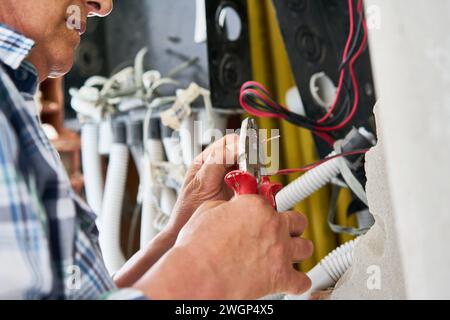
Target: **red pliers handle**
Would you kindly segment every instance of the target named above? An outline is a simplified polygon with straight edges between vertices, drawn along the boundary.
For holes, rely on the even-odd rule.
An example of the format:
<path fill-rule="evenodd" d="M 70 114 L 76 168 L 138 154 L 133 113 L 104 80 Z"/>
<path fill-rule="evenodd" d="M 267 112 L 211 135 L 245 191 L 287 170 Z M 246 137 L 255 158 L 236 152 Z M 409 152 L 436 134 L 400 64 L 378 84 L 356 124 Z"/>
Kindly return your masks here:
<path fill-rule="evenodd" d="M 275 199 L 276 195 L 283 187 L 280 183 L 271 183 L 268 177 L 262 177 L 259 185 L 257 179 L 257 178 L 251 174 L 247 172 L 239 170 L 231 172 L 227 174 L 225 178 L 225 182 L 230 189 L 234 191 L 235 196 L 246 195 L 259 195 L 266 199 L 272 207 L 276 210 L 277 208 Z"/>

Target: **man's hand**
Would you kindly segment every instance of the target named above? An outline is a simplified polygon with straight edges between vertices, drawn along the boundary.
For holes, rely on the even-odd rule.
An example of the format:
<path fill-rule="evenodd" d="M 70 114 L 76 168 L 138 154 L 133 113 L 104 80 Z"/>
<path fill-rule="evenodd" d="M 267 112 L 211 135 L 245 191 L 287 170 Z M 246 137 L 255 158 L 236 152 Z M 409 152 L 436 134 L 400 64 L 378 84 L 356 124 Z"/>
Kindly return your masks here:
<path fill-rule="evenodd" d="M 299 238 L 307 224 L 305 217 L 295 212 L 277 213 L 261 196 L 242 196 L 228 202 L 218 201 L 207 202 L 199 208 L 181 232 L 174 247 L 145 275 L 134 286 L 141 290 L 150 298 L 155 299 L 256 299 L 272 293 L 282 293 L 299 294 L 310 288 L 310 279 L 304 274 L 296 271 L 293 267 L 293 263 L 302 261 L 311 256 L 313 249 L 312 242 Z"/>
<path fill-rule="evenodd" d="M 224 177 L 236 163 L 237 159 L 239 140 L 239 136 L 235 135 L 229 135 L 214 143 L 195 159 L 193 164 L 187 174 L 182 190 L 172 214 L 168 225 L 148 246 L 137 253 L 127 262 L 123 268 L 116 273 L 114 280 L 119 287 L 129 287 L 141 277 L 174 245 L 180 231 L 189 220 L 198 207 L 206 201 L 217 200 L 221 200 L 225 201 L 231 199 L 232 193 L 227 187 L 224 182 Z"/>
<path fill-rule="evenodd" d="M 227 136 L 216 142 L 209 147 L 194 160 L 193 164 L 189 169 L 179 198 L 172 213 L 170 222 L 164 232 L 172 235 L 175 240 L 179 232 L 189 220 L 194 212 L 206 201 L 229 201 L 234 193 L 224 184 L 224 179 L 226 175 L 237 162 L 239 139 L 238 135 L 233 134 Z"/>

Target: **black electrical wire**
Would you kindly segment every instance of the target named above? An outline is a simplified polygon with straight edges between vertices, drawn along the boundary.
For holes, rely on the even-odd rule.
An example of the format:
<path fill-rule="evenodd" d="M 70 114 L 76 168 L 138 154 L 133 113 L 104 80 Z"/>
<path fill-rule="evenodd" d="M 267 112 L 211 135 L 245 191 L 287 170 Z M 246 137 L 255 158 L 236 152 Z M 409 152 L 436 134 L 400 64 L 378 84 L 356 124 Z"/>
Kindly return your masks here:
<path fill-rule="evenodd" d="M 247 92 L 244 97 L 244 101 L 253 108 L 260 111 L 270 113 L 276 115 L 282 115 L 284 119 L 294 124 L 313 130 L 317 125 L 316 120 L 311 119 L 290 111 L 279 105 L 269 96 L 265 97 L 272 105 L 271 105 L 252 92 Z M 338 123 L 350 113 L 351 91 L 348 85 L 344 84 L 346 91 L 345 99 L 339 112 L 332 118 L 321 125 L 323 126 L 329 126 L 334 125 Z M 249 86 L 245 89 L 256 89 L 256 87 Z M 277 108 L 273 107 L 274 104 Z"/>
<path fill-rule="evenodd" d="M 337 99 L 338 106 L 336 112 L 324 122 L 318 123 L 317 119 L 314 119 L 294 113 L 277 103 L 273 97 L 262 86 L 254 85 L 247 85 L 242 88 L 242 100 L 247 106 L 248 110 L 254 109 L 256 113 L 261 112 L 285 119 L 287 121 L 315 132 L 323 128 L 327 128 L 337 126 L 347 119 L 351 112 L 352 103 L 356 98 L 351 83 L 351 75 L 346 72 L 343 84 L 343 91 Z M 355 56 L 358 47 L 365 35 L 363 26 L 364 22 L 364 15 L 361 10 L 358 14 L 359 18 L 355 35 L 352 40 L 352 45 L 346 58 L 338 68 L 341 73 L 344 69 L 348 71 L 349 64 Z M 333 135 L 333 132 L 328 132 L 327 135 Z"/>
<path fill-rule="evenodd" d="M 356 34 L 353 40 L 353 42 L 347 58 L 344 62 L 340 65 L 339 70 L 340 71 L 348 66 L 348 64 L 351 60 L 356 52 L 358 45 L 361 40 L 364 31 L 363 28 L 364 15 L 363 12 L 362 12 L 358 14 L 359 18 L 357 26 Z"/>

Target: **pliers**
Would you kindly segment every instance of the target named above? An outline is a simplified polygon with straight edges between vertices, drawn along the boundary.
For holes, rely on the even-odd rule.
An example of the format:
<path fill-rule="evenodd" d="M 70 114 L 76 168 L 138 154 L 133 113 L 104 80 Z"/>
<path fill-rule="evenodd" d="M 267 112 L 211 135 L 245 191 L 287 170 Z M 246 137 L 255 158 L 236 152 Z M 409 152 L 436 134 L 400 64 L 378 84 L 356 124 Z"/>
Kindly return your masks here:
<path fill-rule="evenodd" d="M 240 135 L 238 161 L 239 169 L 228 173 L 225 178 L 225 182 L 230 189 L 234 191 L 235 196 L 246 195 L 259 195 L 266 199 L 272 207 L 276 210 L 276 205 L 275 196 L 283 187 L 280 183 L 271 183 L 268 176 L 261 176 L 261 157 L 264 153 L 260 153 L 261 143 L 259 135 L 259 130 L 255 119 L 251 118 L 247 118 L 242 123 Z"/>

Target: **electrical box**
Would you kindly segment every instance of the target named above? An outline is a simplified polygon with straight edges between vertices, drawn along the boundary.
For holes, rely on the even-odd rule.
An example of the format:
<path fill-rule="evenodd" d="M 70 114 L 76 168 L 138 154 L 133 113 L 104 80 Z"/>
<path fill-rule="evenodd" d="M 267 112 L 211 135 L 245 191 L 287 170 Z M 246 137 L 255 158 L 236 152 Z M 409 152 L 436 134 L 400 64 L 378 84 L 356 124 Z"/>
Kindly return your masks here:
<path fill-rule="evenodd" d="M 211 88 L 213 104 L 215 107 L 225 109 L 240 109 L 239 99 L 240 89 L 244 82 L 251 80 L 251 60 L 250 41 L 248 19 L 247 0 L 206 0 L 207 31 L 208 45 L 209 76 Z"/>
<path fill-rule="evenodd" d="M 327 81 L 331 80 L 333 84 L 337 87 L 340 73 L 339 69 L 349 33 L 349 15 L 348 2 L 340 0 L 273 0 L 282 34 L 292 67 L 296 82 L 307 114 L 310 118 L 319 119 L 324 113 L 323 107 L 318 101 L 316 93 L 311 90 L 312 86 L 317 85 L 326 86 L 322 90 L 326 91 Z M 360 56 L 355 65 L 355 71 L 358 82 L 359 92 L 359 108 L 351 124 L 357 127 L 363 126 L 374 133 L 373 124 L 371 120 L 376 99 L 376 95 L 373 81 L 369 49 Z M 320 155 L 326 156 L 331 150 L 320 139 L 316 139 Z M 351 127 L 336 133 L 336 138 L 343 138 Z"/>

